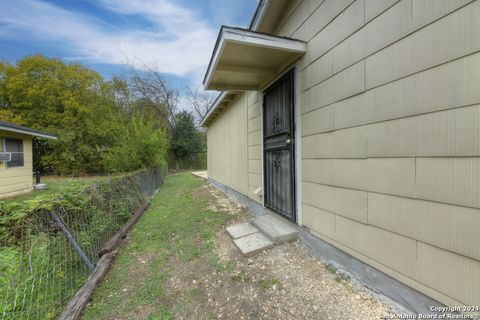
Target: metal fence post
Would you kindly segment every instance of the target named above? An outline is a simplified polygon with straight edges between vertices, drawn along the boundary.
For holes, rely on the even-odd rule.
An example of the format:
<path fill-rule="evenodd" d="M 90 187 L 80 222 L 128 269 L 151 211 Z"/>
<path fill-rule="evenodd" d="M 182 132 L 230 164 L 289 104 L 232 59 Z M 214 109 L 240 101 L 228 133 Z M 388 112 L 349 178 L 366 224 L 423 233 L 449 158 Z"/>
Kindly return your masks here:
<path fill-rule="evenodd" d="M 55 222 L 62 230 L 65 236 L 87 267 L 88 268 L 90 273 L 94 270 L 94 266 L 92 263 L 83 251 L 79 244 L 78 244 L 76 240 L 65 225 L 59 216 L 55 213 L 53 209 L 49 212 L 51 216 Z"/>
<path fill-rule="evenodd" d="M 80 286 L 99 269 L 99 253 L 123 230 L 128 222 L 139 217 L 137 212 L 146 208 L 147 203 L 163 182 L 166 171 L 162 169 L 147 169 L 92 184 L 82 191 L 82 198 L 85 202 L 63 206 L 58 198 L 52 209 L 34 208 L 24 218 L 17 220 L 8 220 L 0 232 L 0 262 L 5 262 L 0 271 L 0 320 L 15 319 L 49 319 L 60 313 L 66 302 L 74 296 Z"/>

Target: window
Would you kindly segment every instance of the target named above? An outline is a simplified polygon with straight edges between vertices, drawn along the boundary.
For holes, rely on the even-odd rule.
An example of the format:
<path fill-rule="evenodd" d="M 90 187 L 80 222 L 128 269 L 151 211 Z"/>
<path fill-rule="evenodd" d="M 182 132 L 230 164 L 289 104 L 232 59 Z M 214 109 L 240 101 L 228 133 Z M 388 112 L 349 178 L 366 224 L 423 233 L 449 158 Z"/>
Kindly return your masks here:
<path fill-rule="evenodd" d="M 24 166 L 24 157 L 23 140 L 6 138 L 5 141 L 5 151 L 11 153 L 11 161 L 7 163 L 7 168 L 16 167 L 20 167 Z"/>

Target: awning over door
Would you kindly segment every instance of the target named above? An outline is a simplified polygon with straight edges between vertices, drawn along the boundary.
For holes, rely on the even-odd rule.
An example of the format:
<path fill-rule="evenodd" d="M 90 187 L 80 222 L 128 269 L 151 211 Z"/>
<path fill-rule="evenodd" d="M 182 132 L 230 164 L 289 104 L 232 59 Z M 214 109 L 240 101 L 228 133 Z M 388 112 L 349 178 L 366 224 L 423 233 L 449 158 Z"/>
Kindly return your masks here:
<path fill-rule="evenodd" d="M 305 42 L 289 38 L 274 36 L 262 33 L 255 32 L 244 29 L 223 26 L 220 31 L 208 69 L 204 79 L 204 86 L 206 90 L 216 90 L 220 91 L 239 90 L 259 90 L 263 85 L 272 80 L 280 72 L 286 67 L 306 52 L 306 46 Z"/>

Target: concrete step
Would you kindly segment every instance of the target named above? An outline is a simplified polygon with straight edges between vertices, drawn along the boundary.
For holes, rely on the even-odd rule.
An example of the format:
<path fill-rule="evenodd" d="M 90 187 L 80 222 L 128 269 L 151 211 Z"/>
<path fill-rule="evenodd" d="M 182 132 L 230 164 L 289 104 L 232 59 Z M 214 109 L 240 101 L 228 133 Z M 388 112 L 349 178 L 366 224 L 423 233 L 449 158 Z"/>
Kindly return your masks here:
<path fill-rule="evenodd" d="M 252 225 L 258 229 L 268 238 L 275 244 L 280 244 L 297 240 L 298 230 L 295 224 L 277 215 L 272 213 L 254 218 L 251 222 Z"/>
<path fill-rule="evenodd" d="M 256 232 L 233 240 L 235 244 L 239 249 L 243 255 L 248 257 L 253 255 L 259 252 L 273 247 L 273 242 L 271 241 L 262 234 L 260 232 Z"/>
<path fill-rule="evenodd" d="M 227 233 L 234 239 L 240 238 L 250 234 L 259 232 L 260 231 L 248 222 L 244 223 L 236 224 L 226 228 Z"/>

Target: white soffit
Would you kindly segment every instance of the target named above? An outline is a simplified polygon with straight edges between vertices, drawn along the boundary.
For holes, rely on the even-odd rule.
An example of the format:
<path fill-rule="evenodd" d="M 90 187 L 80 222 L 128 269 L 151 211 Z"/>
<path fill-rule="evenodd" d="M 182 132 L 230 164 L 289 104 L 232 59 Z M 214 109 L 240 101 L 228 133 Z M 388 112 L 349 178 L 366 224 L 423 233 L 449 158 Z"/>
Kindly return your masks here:
<path fill-rule="evenodd" d="M 220 31 L 214 51 L 204 79 L 204 84 L 205 90 L 209 90 L 228 91 L 232 90 L 236 91 L 259 90 L 263 84 L 271 80 L 281 71 L 287 66 L 302 56 L 306 51 L 306 43 L 302 41 L 294 39 L 270 35 L 239 28 L 229 27 L 223 26 Z"/>

